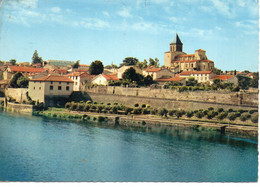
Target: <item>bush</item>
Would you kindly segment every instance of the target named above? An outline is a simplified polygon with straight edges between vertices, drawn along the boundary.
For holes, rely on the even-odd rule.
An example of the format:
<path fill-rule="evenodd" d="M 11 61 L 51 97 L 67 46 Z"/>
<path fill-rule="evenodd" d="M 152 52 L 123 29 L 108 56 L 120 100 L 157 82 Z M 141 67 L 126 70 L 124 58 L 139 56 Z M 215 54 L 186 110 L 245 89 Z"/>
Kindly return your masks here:
<path fill-rule="evenodd" d="M 133 111 L 133 108 L 127 107 L 125 109 L 126 114 L 132 113 L 130 112 Z"/>
<path fill-rule="evenodd" d="M 195 114 L 191 111 L 188 111 L 186 114 L 187 117 L 190 118 Z"/>
<path fill-rule="evenodd" d="M 105 121 L 105 117 L 101 116 L 98 116 L 98 121 L 101 122 Z"/>
<path fill-rule="evenodd" d="M 134 108 L 133 113 L 136 114 L 141 114 L 142 109 L 140 108 Z"/>
<path fill-rule="evenodd" d="M 254 115 L 256 116 L 252 116 L 251 121 L 254 123 L 258 123 L 258 115 Z"/>
<path fill-rule="evenodd" d="M 97 107 L 97 111 L 98 113 L 102 112 L 103 107 L 104 106 L 100 105 Z"/>
<path fill-rule="evenodd" d="M 139 104 L 137 103 L 133 105 L 135 106 L 133 107 L 139 107 Z"/>
<path fill-rule="evenodd" d="M 159 115 L 163 117 L 163 116 L 167 117 L 168 110 L 164 108 L 159 110 Z"/>
<path fill-rule="evenodd" d="M 156 109 L 152 109 L 151 112 L 152 115 L 156 115 L 158 112 L 158 110 Z"/>
<path fill-rule="evenodd" d="M 233 112 L 233 109 L 230 108 L 230 110 L 229 108 L 227 112 L 229 113 Z"/>
<path fill-rule="evenodd" d="M 215 109 L 213 107 L 209 107 L 208 110 L 211 111 Z"/>
<path fill-rule="evenodd" d="M 240 117 L 241 116 L 240 112 L 235 112 L 236 117 Z"/>
<path fill-rule="evenodd" d="M 217 111 L 218 112 L 220 113 L 224 111 L 224 109 L 222 108 L 218 108 Z"/>
<path fill-rule="evenodd" d="M 218 120 L 222 120 L 227 117 L 227 113 L 226 112 L 222 112 L 218 114 L 217 118 Z"/>
<path fill-rule="evenodd" d="M 247 119 L 251 118 L 251 115 L 249 113 L 245 113 L 247 114 L 244 114 Z"/>
<path fill-rule="evenodd" d="M 248 118 L 244 115 L 241 115 L 240 118 L 241 121 L 246 121 L 247 119 Z"/>
<path fill-rule="evenodd" d="M 142 104 L 141 106 L 142 108 L 146 108 L 146 104 Z"/>
<path fill-rule="evenodd" d="M 87 104 L 91 104 L 92 103 L 89 99 L 86 103 Z"/>
<path fill-rule="evenodd" d="M 92 103 L 95 104 L 99 104 L 96 102 Z"/>
<path fill-rule="evenodd" d="M 177 110 L 175 114 L 177 118 L 183 117 L 181 116 L 185 114 L 185 111 L 183 114 L 183 110 Z"/>
<path fill-rule="evenodd" d="M 72 102 L 70 108 L 72 110 L 76 110 L 77 106 L 77 103 Z"/>
<path fill-rule="evenodd" d="M 151 106 L 150 105 L 146 105 L 146 108 L 151 108 Z"/>
<path fill-rule="evenodd" d="M 252 114 L 256 111 L 252 110 L 247 111 L 250 113 L 248 114 Z"/>
<path fill-rule="evenodd" d="M 245 112 L 245 110 L 241 109 L 240 109 L 237 111 L 241 114 Z"/>
<path fill-rule="evenodd" d="M 228 119 L 231 121 L 234 121 L 237 117 L 235 113 L 231 113 L 228 115 Z"/>
<path fill-rule="evenodd" d="M 112 108 L 112 112 L 115 114 L 119 113 L 118 112 L 118 107 L 117 106 L 113 106 Z"/>
<path fill-rule="evenodd" d="M 92 104 L 91 109 L 95 110 L 97 108 L 94 104 L 93 106 Z"/>
<path fill-rule="evenodd" d="M 168 114 L 170 115 L 168 116 L 172 116 L 171 117 L 175 114 L 176 110 L 169 110 Z"/>
<path fill-rule="evenodd" d="M 112 103 L 107 103 L 108 106 L 112 105 L 110 104 Z"/>
<path fill-rule="evenodd" d="M 202 118 L 204 116 L 203 112 L 199 111 L 200 112 L 197 112 L 195 116 L 198 118 Z"/>
<path fill-rule="evenodd" d="M 68 109 L 71 107 L 71 103 L 69 102 L 68 101 L 65 105 L 65 108 Z"/>
<path fill-rule="evenodd" d="M 84 109 L 84 105 L 83 104 L 79 104 L 78 102 L 76 110 L 79 111 L 83 111 Z"/>
<path fill-rule="evenodd" d="M 113 105 L 118 105 L 118 103 L 116 102 L 114 102 Z"/>
<path fill-rule="evenodd" d="M 203 114 L 206 115 L 207 115 L 209 111 L 207 110 L 203 110 Z"/>
<path fill-rule="evenodd" d="M 83 109 L 85 111 L 89 111 L 90 107 L 90 105 L 85 105 Z"/>

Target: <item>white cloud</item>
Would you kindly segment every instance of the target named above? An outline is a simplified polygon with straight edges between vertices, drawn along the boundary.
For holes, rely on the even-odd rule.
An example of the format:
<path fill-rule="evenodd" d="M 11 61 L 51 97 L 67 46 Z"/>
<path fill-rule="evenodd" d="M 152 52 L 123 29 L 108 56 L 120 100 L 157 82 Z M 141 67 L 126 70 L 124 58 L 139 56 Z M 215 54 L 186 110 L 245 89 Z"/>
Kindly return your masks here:
<path fill-rule="evenodd" d="M 232 9 L 231 9 L 229 4 L 228 1 L 224 0 L 211 0 L 211 1 L 216 9 L 219 13 L 225 16 L 232 17 L 234 16 L 234 13 Z"/>
<path fill-rule="evenodd" d="M 101 12 L 106 16 L 110 17 L 109 16 L 111 15 L 107 12 L 105 11 Z"/>
<path fill-rule="evenodd" d="M 110 24 L 109 23 L 104 21 L 100 19 L 94 18 L 86 18 L 82 20 L 82 21 L 74 23 L 77 25 L 81 26 L 85 28 L 90 28 L 94 29 L 109 28 L 110 26 Z"/>
<path fill-rule="evenodd" d="M 126 8 L 123 8 L 123 9 L 117 12 L 119 16 L 120 15 L 121 17 L 128 18 L 133 16 L 130 14 L 130 10 Z"/>
<path fill-rule="evenodd" d="M 38 0 L 15 0 L 17 1 L 13 0 L 8 0 L 6 1 L 7 5 L 6 3 L 7 6 L 6 7 L 10 9 L 14 9 L 27 8 L 36 8 L 38 4 Z"/>
<path fill-rule="evenodd" d="M 214 28 L 217 30 L 222 30 L 222 28 L 217 26 Z"/>
<path fill-rule="evenodd" d="M 53 13 L 60 13 L 61 11 L 62 10 L 58 7 L 52 7 L 51 10 Z"/>

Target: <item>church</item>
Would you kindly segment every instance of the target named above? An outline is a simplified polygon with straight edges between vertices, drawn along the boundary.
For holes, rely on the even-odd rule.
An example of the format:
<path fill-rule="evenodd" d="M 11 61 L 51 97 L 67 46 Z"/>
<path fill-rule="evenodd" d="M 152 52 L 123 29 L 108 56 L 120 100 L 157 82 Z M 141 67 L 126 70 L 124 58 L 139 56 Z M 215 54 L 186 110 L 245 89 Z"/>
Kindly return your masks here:
<path fill-rule="evenodd" d="M 181 50 L 183 50 L 183 44 L 180 39 L 177 33 L 176 36 L 172 42 L 170 44 L 170 51 L 166 52 L 165 53 L 165 59 L 164 66 L 172 70 L 173 72 L 177 73 L 185 71 L 214 71 L 214 62 L 208 59 L 206 55 L 206 51 L 201 49 L 196 50 L 194 54 L 187 54 Z"/>

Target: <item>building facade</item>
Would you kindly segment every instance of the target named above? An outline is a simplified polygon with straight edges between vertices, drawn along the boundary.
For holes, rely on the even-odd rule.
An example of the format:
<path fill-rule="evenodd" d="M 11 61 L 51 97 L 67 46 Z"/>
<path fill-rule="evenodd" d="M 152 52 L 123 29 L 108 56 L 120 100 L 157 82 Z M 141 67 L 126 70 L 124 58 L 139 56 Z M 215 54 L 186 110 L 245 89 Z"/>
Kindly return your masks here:
<path fill-rule="evenodd" d="M 66 99 L 70 96 L 73 91 L 73 82 L 69 77 L 63 76 L 56 76 L 50 75 L 48 76 L 47 76 L 35 79 L 31 79 L 29 82 L 28 94 L 31 99 L 37 102 L 46 104 L 44 105 L 46 106 L 51 106 L 64 105 L 66 101 Z"/>
<path fill-rule="evenodd" d="M 175 72 L 190 71 L 214 71 L 214 62 L 208 59 L 206 55 L 206 51 L 201 49 L 195 51 L 195 54 L 186 54 L 183 50 L 183 44 L 180 39 L 177 33 L 176 36 L 174 40 L 170 44 L 170 50 L 171 51 L 165 52 L 165 60 L 164 64 L 166 68 L 167 67 L 171 69 Z"/>

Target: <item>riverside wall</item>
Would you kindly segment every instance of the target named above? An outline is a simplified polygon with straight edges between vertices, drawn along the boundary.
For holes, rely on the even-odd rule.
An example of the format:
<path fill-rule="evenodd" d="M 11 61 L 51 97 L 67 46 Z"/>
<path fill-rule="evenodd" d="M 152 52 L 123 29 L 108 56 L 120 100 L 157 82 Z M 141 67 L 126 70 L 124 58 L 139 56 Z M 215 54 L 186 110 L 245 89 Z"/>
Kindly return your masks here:
<path fill-rule="evenodd" d="M 23 104 L 19 104 L 15 103 L 7 102 L 6 110 L 8 111 L 21 113 L 25 113 L 32 114 L 33 110 L 33 105 Z"/>
<path fill-rule="evenodd" d="M 174 90 L 164 89 L 138 88 L 134 88 L 112 87 L 106 86 L 108 87 L 96 87 L 91 89 L 87 89 L 86 92 L 93 101 L 108 103 L 116 102 L 126 104 L 124 105 L 132 106 L 136 103 L 141 104 L 148 104 L 152 107 L 158 108 L 177 109 L 193 110 L 198 109 L 205 109 L 211 107 L 229 109 L 227 108 L 240 109 L 258 109 L 258 94 L 235 92 L 213 91 L 203 91 L 183 92 L 179 92 Z"/>

